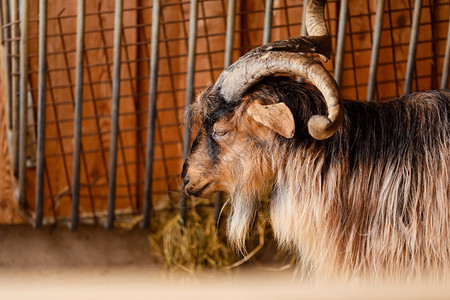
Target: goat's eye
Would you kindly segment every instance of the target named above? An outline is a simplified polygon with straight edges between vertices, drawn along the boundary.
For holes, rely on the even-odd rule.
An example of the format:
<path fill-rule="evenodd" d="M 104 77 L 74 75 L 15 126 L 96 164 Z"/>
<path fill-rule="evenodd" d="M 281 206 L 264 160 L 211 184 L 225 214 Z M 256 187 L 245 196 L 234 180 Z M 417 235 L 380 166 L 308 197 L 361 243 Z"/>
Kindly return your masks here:
<path fill-rule="evenodd" d="M 221 130 L 217 130 L 213 131 L 213 137 L 220 137 L 225 136 L 228 132 L 229 131 Z"/>

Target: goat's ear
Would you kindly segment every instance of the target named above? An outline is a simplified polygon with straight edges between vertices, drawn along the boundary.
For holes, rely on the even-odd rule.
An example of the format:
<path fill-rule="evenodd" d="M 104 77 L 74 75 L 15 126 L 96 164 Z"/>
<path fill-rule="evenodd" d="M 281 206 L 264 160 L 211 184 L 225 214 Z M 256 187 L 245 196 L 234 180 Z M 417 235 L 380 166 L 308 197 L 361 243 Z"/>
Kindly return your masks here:
<path fill-rule="evenodd" d="M 249 106 L 247 111 L 250 117 L 251 117 L 257 122 L 269 128 L 275 132 L 287 138 L 292 138 L 294 134 L 295 130 L 295 126 L 294 119 L 292 113 L 288 107 L 282 102 L 275 104 L 267 105 L 263 105 L 257 102 L 252 102 Z"/>

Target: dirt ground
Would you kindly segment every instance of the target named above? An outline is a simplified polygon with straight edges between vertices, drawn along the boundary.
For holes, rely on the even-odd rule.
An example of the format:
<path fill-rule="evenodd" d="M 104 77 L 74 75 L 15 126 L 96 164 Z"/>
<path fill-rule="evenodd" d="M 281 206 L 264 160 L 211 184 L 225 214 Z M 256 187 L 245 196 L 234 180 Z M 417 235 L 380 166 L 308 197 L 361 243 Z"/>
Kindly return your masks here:
<path fill-rule="evenodd" d="M 295 280 L 290 272 L 273 272 L 258 266 L 241 269 L 231 272 L 192 274 L 167 272 L 152 259 L 146 233 L 142 230 L 126 231 L 117 230 L 107 231 L 101 228 L 89 227 L 81 227 L 78 231 L 73 232 L 64 227 L 35 230 L 26 224 L 15 226 L 0 226 L 0 299 L 418 299 L 450 299 L 450 287 L 422 287 L 412 286 L 397 288 L 376 287 L 338 286 L 307 286 Z"/>

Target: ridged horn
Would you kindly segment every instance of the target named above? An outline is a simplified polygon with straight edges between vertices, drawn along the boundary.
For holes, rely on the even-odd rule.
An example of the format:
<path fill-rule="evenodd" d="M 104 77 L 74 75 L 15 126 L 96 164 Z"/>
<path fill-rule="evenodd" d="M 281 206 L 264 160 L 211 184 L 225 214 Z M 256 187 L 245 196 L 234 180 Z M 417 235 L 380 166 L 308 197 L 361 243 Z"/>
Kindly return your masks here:
<path fill-rule="evenodd" d="M 320 140 L 328 138 L 336 132 L 343 120 L 342 102 L 339 93 L 338 87 L 334 79 L 319 61 L 305 56 L 299 53 L 318 53 L 328 58 L 331 51 L 331 41 L 325 24 L 324 15 L 325 0 L 310 0 L 307 7 L 305 24 L 311 37 L 298 37 L 269 43 L 263 46 L 254 49 L 243 56 L 223 71 L 212 89 L 219 93 L 227 102 L 238 102 L 243 94 L 253 85 L 265 77 L 278 74 L 289 74 L 301 77 L 310 81 L 322 92 L 328 109 L 328 117 L 317 115 L 312 117 L 308 122 L 308 130 L 314 138 Z"/>
<path fill-rule="evenodd" d="M 316 38 L 321 45 L 321 47 L 328 49 L 329 52 L 331 52 L 331 38 L 328 32 L 325 21 L 324 14 L 324 9 L 326 0 L 309 0 L 306 10 L 306 16 L 305 23 L 308 35 Z M 323 55 L 329 59 L 329 56 Z M 323 56 L 322 59 L 326 60 Z"/>
<path fill-rule="evenodd" d="M 338 129 L 343 120 L 342 100 L 341 100 L 337 83 L 328 71 L 318 60 L 299 54 L 287 52 L 267 52 L 260 55 L 247 59 L 244 63 L 236 64 L 230 73 L 222 73 L 214 88 L 225 100 L 230 102 L 239 101 L 247 89 L 265 77 L 278 74 L 289 74 L 301 77 L 308 80 L 318 88 L 323 95 L 328 109 L 328 117 L 320 115 L 312 116 L 308 123 L 308 129 L 312 137 L 319 140 L 322 140 L 332 136 Z"/>
<path fill-rule="evenodd" d="M 282 40 L 270 42 L 252 50 L 242 57 L 240 58 L 245 60 L 245 57 L 268 51 L 280 51 L 302 53 L 317 53 L 321 55 L 322 59 L 325 61 L 330 58 L 331 52 L 331 39 L 325 24 L 324 13 L 324 8 L 326 0 L 310 0 L 307 5 L 306 12 L 306 18 L 305 23 L 309 36 L 301 36 L 289 38 Z"/>

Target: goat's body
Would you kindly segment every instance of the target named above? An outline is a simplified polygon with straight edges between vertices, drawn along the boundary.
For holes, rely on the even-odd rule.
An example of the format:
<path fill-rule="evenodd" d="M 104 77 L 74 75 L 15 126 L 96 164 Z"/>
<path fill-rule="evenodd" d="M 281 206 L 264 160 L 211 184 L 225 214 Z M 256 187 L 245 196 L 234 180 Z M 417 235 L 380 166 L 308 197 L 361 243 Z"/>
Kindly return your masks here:
<path fill-rule="evenodd" d="M 272 163 L 277 168 L 270 207 L 270 217 L 277 240 L 287 248 L 299 250 L 304 266 L 319 275 L 336 275 L 380 277 L 388 275 L 396 277 L 439 276 L 449 271 L 450 263 L 450 90 L 416 93 L 385 103 L 365 103 L 349 101 L 344 104 L 345 120 L 342 128 L 332 138 L 322 141 L 316 141 L 307 137 L 307 131 L 298 131 L 292 140 L 280 138 L 272 147 Z M 303 120 L 308 119 L 307 105 L 312 113 L 316 110 L 322 111 L 320 98 L 314 103 L 297 104 L 299 100 L 280 96 L 291 109 L 297 122 L 296 128 L 305 128 Z"/>
<path fill-rule="evenodd" d="M 299 252 L 306 276 L 311 270 L 317 277 L 382 279 L 387 278 L 406 279 L 427 276 L 449 279 L 450 268 L 450 90 L 424 92 L 406 95 L 387 103 L 374 103 L 342 102 L 336 82 L 327 70 L 318 61 L 298 53 L 315 52 L 327 56 L 331 51 L 331 41 L 325 25 L 324 12 L 325 0 L 310 0 L 306 9 L 305 24 L 312 39 L 288 39 L 270 43 L 252 50 L 223 71 L 216 83 L 204 92 L 193 106 L 191 113 L 201 126 L 183 168 L 182 176 L 186 194 L 205 197 L 215 191 L 224 191 L 230 195 L 230 212 L 228 220 L 228 236 L 231 244 L 242 249 L 252 221 L 263 197 L 269 197 L 270 217 L 276 237 L 282 246 Z M 315 85 L 301 84 L 288 78 L 273 75 L 288 74 L 301 77 Z"/>
<path fill-rule="evenodd" d="M 333 136 L 324 140 L 315 140 L 308 132 L 307 124 L 313 115 L 326 114 L 327 109 L 320 91 L 308 84 L 301 84 L 286 77 L 267 77 L 247 91 L 240 102 L 228 106 L 220 97 L 204 96 L 194 109 L 203 124 L 184 167 L 183 176 L 189 192 L 198 196 L 217 190 L 224 191 L 230 195 L 230 212 L 228 222 L 229 241 L 238 249 L 243 247 L 252 221 L 262 198 L 269 197 L 270 220 L 276 237 L 281 245 L 300 254 L 305 276 L 311 273 L 318 277 L 345 278 L 415 278 L 424 276 L 449 277 L 450 271 L 450 90 L 444 90 L 410 94 L 385 103 L 344 101 L 344 123 Z M 249 114 L 249 106 L 257 103 L 264 109 L 281 103 L 292 113 L 295 130 L 293 137 L 286 137 L 255 121 Z M 228 133 L 216 136 L 215 131 Z"/>

